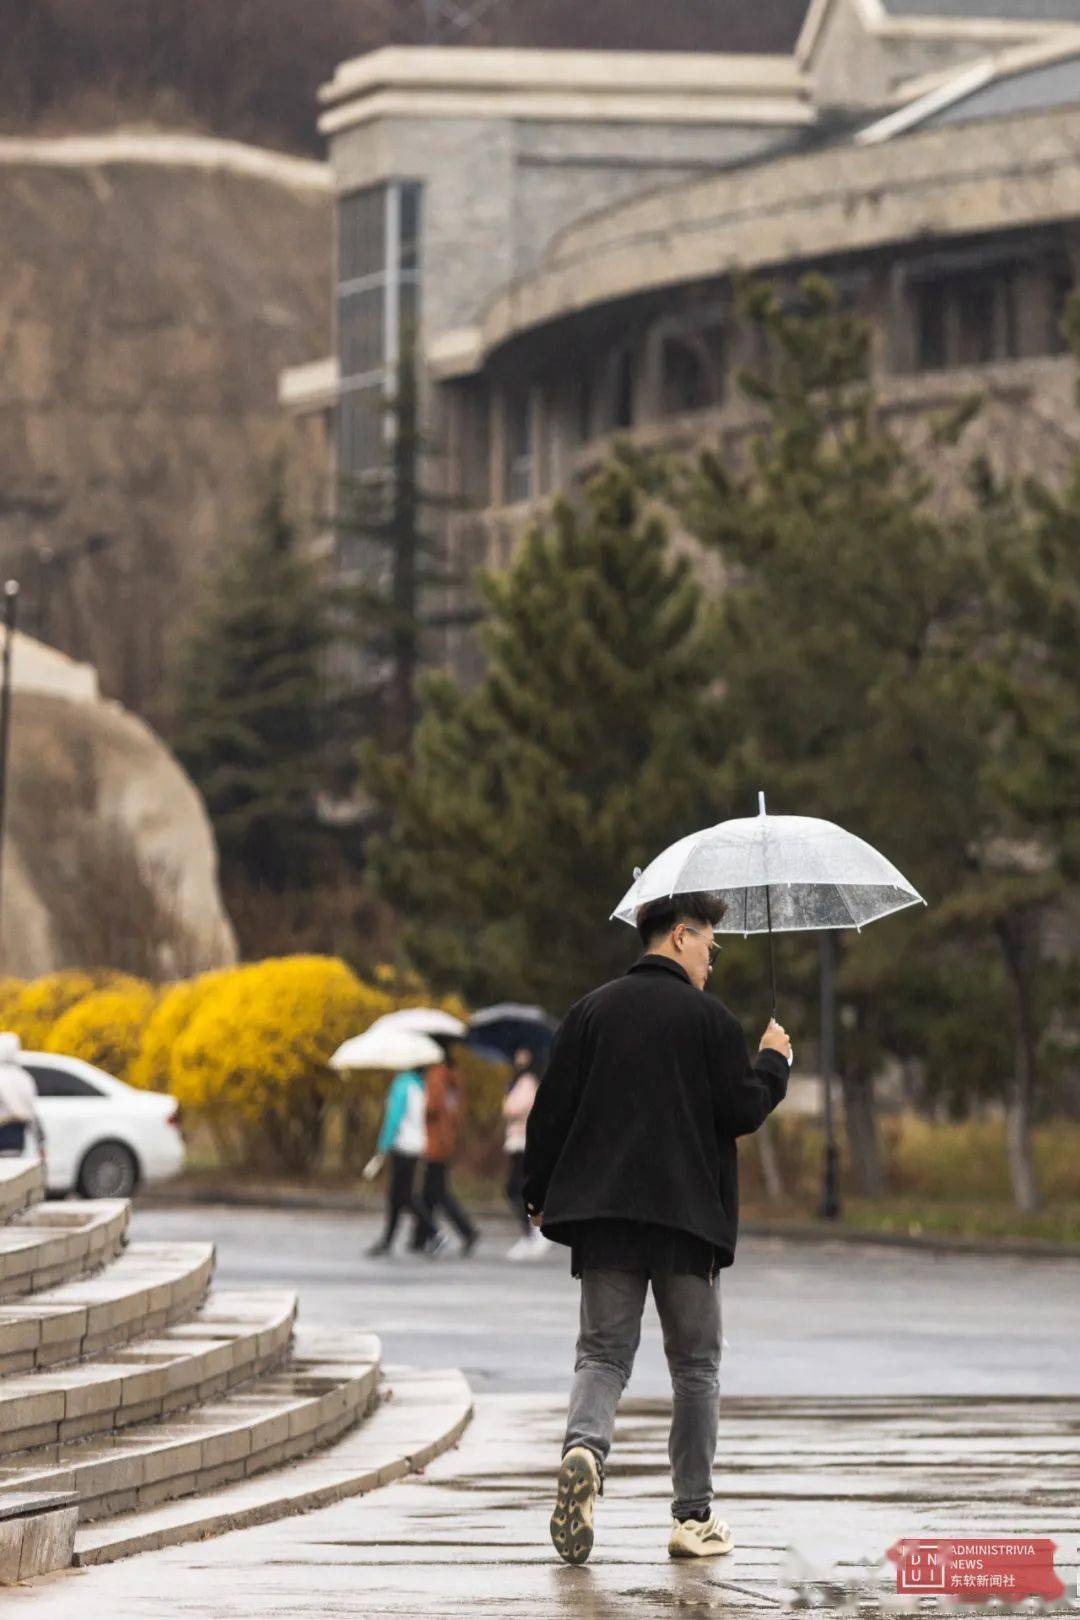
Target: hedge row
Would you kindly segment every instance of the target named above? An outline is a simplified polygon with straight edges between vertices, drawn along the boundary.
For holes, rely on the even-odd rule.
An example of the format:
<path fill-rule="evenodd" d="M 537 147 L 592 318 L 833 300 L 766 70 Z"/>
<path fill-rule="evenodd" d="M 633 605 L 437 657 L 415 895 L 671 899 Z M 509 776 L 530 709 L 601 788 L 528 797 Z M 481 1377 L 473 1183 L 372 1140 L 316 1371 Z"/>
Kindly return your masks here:
<path fill-rule="evenodd" d="M 345 1079 L 327 1067 L 337 1045 L 395 1007 L 428 1001 L 421 984 L 380 969 L 377 984 L 363 981 L 342 961 L 321 955 L 274 958 L 159 987 L 119 974 L 62 972 L 30 982 L 0 979 L 0 1027 L 18 1033 L 25 1049 L 77 1056 L 134 1085 L 170 1093 L 208 1125 L 226 1162 L 238 1167 L 307 1174 L 321 1163 L 328 1117 L 335 1108 L 342 1119 L 340 1152 L 360 1156 L 374 1131 L 386 1086 L 385 1075 L 360 1075 Z M 470 1065 L 475 1093 L 472 1132 L 497 1128 L 503 1084 L 500 1072 Z M 440 1002 L 451 1010 L 464 1011 L 456 1002 Z"/>

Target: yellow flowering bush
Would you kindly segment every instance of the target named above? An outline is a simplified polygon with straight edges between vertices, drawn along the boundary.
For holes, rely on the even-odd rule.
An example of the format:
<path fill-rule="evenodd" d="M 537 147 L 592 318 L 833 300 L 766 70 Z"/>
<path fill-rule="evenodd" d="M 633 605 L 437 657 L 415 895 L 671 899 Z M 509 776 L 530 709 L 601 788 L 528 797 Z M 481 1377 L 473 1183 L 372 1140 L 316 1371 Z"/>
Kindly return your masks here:
<path fill-rule="evenodd" d="M 67 970 L 43 976 L 26 984 L 8 1016 L 7 1027 L 19 1035 L 24 1049 L 43 1050 L 55 1025 L 73 1007 L 100 988 L 100 982 L 89 973 L 73 970 Z"/>
<path fill-rule="evenodd" d="M 52 1028 L 44 1049 L 59 1054 L 77 1057 L 94 1064 L 120 1079 L 125 1080 L 140 1051 L 145 1031 L 157 999 L 157 993 L 148 985 L 136 980 L 128 980 L 115 987 L 100 990 L 86 996 L 61 1017 Z"/>
<path fill-rule="evenodd" d="M 313 1168 L 319 1159 L 328 1104 L 340 1100 L 342 1081 L 328 1066 L 329 1057 L 343 1040 L 362 1031 L 392 1005 L 385 993 L 365 984 L 340 960 L 315 955 L 266 960 L 228 973 L 209 991 L 175 1043 L 170 1086 L 183 1105 L 204 1113 L 222 1141 L 234 1140 L 234 1152 L 255 1167 L 300 1173 Z"/>
<path fill-rule="evenodd" d="M 24 981 L 4 976 L 0 981 L 0 1030 L 8 1031 L 13 1029 L 17 1010 L 26 987 Z"/>
<path fill-rule="evenodd" d="M 235 969 L 221 969 L 207 972 L 191 980 L 177 981 L 164 991 L 155 1007 L 145 1030 L 140 1050 L 127 1076 L 129 1083 L 143 1089 L 165 1092 L 173 1090 L 172 1062 L 177 1041 L 206 998 Z"/>

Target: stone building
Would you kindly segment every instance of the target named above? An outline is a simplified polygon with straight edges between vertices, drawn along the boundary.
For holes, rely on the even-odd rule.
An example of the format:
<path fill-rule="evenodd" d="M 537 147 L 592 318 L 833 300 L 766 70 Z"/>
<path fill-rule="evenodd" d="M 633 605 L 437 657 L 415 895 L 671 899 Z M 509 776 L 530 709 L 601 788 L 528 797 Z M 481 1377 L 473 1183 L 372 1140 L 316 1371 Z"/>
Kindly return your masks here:
<path fill-rule="evenodd" d="M 1060 320 L 1080 255 L 1080 0 L 813 0 L 792 56 L 610 54 L 548 51 L 387 49 L 342 65 L 320 95 L 336 195 L 335 354 L 282 375 L 280 400 L 324 446 L 329 478 L 375 476 L 387 453 L 387 399 L 404 332 L 416 329 L 428 421 L 450 492 L 469 507 L 449 520 L 454 555 L 466 567 L 504 563 L 536 504 L 574 483 L 617 433 L 682 447 L 746 434 L 753 418 L 733 379 L 755 357 L 733 311 L 731 273 L 750 270 L 792 287 L 807 269 L 824 270 L 873 325 L 873 364 L 887 408 L 917 443 L 930 414 L 979 391 L 987 400 L 975 432 L 1004 468 L 1036 466 L 1053 477 L 1080 446 L 1072 359 L 1065 354 Z"/>

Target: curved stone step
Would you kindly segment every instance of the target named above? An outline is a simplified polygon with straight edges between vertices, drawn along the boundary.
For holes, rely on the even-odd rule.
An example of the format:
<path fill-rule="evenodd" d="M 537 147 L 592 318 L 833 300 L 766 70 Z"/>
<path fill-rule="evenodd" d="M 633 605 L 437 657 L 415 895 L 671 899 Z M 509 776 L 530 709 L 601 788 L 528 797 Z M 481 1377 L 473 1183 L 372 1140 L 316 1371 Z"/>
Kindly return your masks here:
<path fill-rule="evenodd" d="M 119 1199 L 41 1205 L 19 1215 L 0 1229 L 0 1301 L 58 1285 L 95 1269 L 115 1258 L 125 1243 L 130 1219 L 130 1201 Z"/>
<path fill-rule="evenodd" d="M 0 1503 L 5 1492 L 75 1491 L 82 1522 L 93 1521 L 211 1489 L 279 1465 L 338 1438 L 364 1415 L 375 1397 L 379 1363 L 365 1354 L 343 1362 L 318 1356 L 300 1358 L 288 1372 L 267 1376 L 215 1404 L 197 1407 L 157 1424 L 144 1425 L 130 1434 L 46 1448 L 26 1458 L 21 1467 L 0 1467 Z M 354 1336 L 353 1343 L 361 1350 L 371 1345 L 370 1336 Z"/>
<path fill-rule="evenodd" d="M 156 1419 L 218 1396 L 279 1366 L 289 1350 L 297 1306 L 294 1292 L 218 1294 L 190 1319 L 155 1338 L 139 1340 L 109 1354 L 107 1359 L 0 1380 L 0 1455 L 5 1456 L 114 1431 Z"/>
<path fill-rule="evenodd" d="M 390 1395 L 355 1429 L 336 1444 L 292 1466 L 200 1496 L 78 1528 L 73 1562 L 78 1565 L 106 1563 L 141 1552 L 201 1539 L 322 1507 L 344 1498 L 365 1493 L 423 1467 L 458 1441 L 473 1415 L 472 1393 L 462 1373 L 455 1370 L 429 1373 L 400 1368 L 389 1375 Z"/>
<path fill-rule="evenodd" d="M 45 1197 L 45 1170 L 43 1160 L 0 1156 L 0 1222 L 7 1221 L 34 1203 L 40 1202 Z"/>
<path fill-rule="evenodd" d="M 214 1246 L 209 1243 L 141 1243 L 130 1245 L 124 1254 L 99 1275 L 51 1289 L 30 1298 L 0 1305 L 0 1374 L 22 1372 L 96 1355 L 103 1349 L 156 1333 L 194 1311 L 207 1292 L 214 1264 Z"/>

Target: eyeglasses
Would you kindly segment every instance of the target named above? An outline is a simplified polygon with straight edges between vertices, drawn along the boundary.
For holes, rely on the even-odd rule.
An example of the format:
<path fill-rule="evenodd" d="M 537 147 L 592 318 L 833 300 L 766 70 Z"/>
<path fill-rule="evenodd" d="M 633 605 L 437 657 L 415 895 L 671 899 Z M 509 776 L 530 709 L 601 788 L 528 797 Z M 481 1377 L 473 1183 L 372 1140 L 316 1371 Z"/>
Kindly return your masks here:
<path fill-rule="evenodd" d="M 710 969 L 714 966 L 717 958 L 721 952 L 723 947 L 712 940 L 709 946 L 709 965 Z M 707 937 L 702 930 L 698 929 L 686 924 L 682 924 L 686 932 L 693 934 L 698 937 Z"/>

